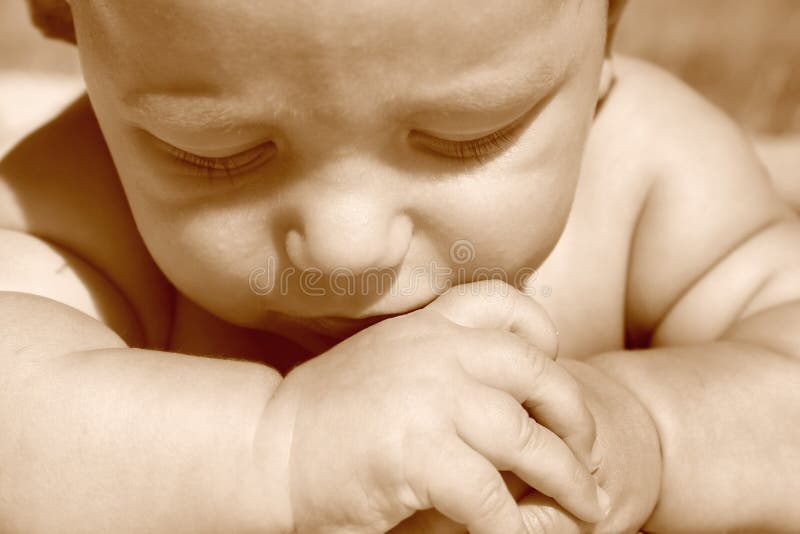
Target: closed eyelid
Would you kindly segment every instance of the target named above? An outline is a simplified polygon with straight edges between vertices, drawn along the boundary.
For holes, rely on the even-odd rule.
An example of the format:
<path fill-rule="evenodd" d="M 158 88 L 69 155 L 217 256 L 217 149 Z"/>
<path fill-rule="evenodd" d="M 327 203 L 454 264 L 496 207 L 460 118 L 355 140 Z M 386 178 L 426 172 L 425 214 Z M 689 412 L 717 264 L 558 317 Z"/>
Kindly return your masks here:
<path fill-rule="evenodd" d="M 463 142 L 463 143 L 478 142 L 485 138 L 489 139 L 514 133 L 536 119 L 541 112 L 552 100 L 562 84 L 558 83 L 545 94 L 529 99 L 523 111 L 517 111 L 516 116 L 511 116 L 504 124 L 500 124 L 493 128 L 474 134 L 452 134 L 425 128 L 417 128 L 411 131 L 414 138 L 427 137 L 454 143 Z"/>
<path fill-rule="evenodd" d="M 223 156 L 202 156 L 190 151 L 185 150 L 167 144 L 166 149 L 181 159 L 188 160 L 189 162 L 201 165 L 205 162 L 209 162 L 213 163 L 218 162 L 234 165 L 238 165 L 249 162 L 251 160 L 259 157 L 266 152 L 274 152 L 274 143 L 270 142 L 266 142 L 232 154 Z"/>
<path fill-rule="evenodd" d="M 263 142 L 232 154 L 221 156 L 209 156 L 199 155 L 193 152 L 185 150 L 153 136 L 162 151 L 176 163 L 210 178 L 226 176 L 230 177 L 247 172 L 261 166 L 274 156 L 277 150 L 276 145 L 272 141 Z"/>
<path fill-rule="evenodd" d="M 507 123 L 498 127 L 495 127 L 485 131 L 471 134 L 456 134 L 444 133 L 423 129 L 412 130 L 409 134 L 419 135 L 423 135 L 444 141 L 449 141 L 454 143 L 463 142 L 473 142 L 481 140 L 483 138 L 489 138 L 493 136 L 504 132 L 508 132 L 520 126 L 527 118 L 533 108 L 529 108 L 524 113 Z"/>
<path fill-rule="evenodd" d="M 440 134 L 432 133 L 422 130 L 413 130 L 409 132 L 408 139 L 411 143 L 439 155 L 464 161 L 473 160 L 483 163 L 487 160 L 502 153 L 520 134 L 528 122 L 534 118 L 540 108 L 541 100 L 521 115 L 505 125 L 484 134 L 458 139 L 448 138 Z"/>
<path fill-rule="evenodd" d="M 161 151 L 173 154 L 178 153 L 188 153 L 198 158 L 212 160 L 217 159 L 234 158 L 258 150 L 265 145 L 273 144 L 271 140 L 260 139 L 233 143 L 217 143 L 213 146 L 204 147 L 194 146 L 186 139 L 166 140 L 174 136 L 167 132 L 157 132 L 137 124 L 132 124 L 132 132 L 153 147 Z"/>
<path fill-rule="evenodd" d="M 518 131 L 515 127 L 495 132 L 477 139 L 462 141 L 452 141 L 410 132 L 409 137 L 410 142 L 427 151 L 433 152 L 437 155 L 460 160 L 464 162 L 471 160 L 481 163 L 505 151 L 517 137 Z"/>

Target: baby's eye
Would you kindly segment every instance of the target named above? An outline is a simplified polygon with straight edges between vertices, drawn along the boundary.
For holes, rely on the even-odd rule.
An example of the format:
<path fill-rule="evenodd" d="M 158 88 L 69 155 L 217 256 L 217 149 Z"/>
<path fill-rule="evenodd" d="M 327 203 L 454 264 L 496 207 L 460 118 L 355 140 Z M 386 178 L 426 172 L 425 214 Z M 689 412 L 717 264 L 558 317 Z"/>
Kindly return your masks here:
<path fill-rule="evenodd" d="M 266 142 L 233 155 L 216 157 L 201 156 L 170 145 L 166 146 L 167 150 L 176 158 L 192 167 L 200 173 L 210 178 L 223 177 L 231 177 L 251 171 L 263 164 L 274 155 L 276 148 L 273 142 Z"/>
<path fill-rule="evenodd" d="M 464 161 L 469 160 L 476 160 L 481 163 L 507 149 L 517 137 L 524 117 L 520 117 L 509 125 L 499 130 L 474 139 L 460 140 L 447 139 L 429 133 L 418 131 L 410 131 L 408 138 L 412 143 L 439 155 Z"/>

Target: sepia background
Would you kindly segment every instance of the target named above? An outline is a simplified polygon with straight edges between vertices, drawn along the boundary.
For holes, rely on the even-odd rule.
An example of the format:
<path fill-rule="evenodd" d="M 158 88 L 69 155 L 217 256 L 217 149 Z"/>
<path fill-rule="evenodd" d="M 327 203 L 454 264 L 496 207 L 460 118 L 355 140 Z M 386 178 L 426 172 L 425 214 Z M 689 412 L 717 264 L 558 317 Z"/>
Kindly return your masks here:
<path fill-rule="evenodd" d="M 770 167 L 781 173 L 792 173 L 800 183 L 800 16 L 800 0 L 631 0 L 618 30 L 616 49 L 621 52 L 645 58 L 674 72 L 731 115 L 758 140 L 759 149 Z M 29 22 L 25 0 L 0 0 L 0 153 L 9 148 L 14 141 L 82 90 L 77 52 L 71 45 L 43 38 Z"/>

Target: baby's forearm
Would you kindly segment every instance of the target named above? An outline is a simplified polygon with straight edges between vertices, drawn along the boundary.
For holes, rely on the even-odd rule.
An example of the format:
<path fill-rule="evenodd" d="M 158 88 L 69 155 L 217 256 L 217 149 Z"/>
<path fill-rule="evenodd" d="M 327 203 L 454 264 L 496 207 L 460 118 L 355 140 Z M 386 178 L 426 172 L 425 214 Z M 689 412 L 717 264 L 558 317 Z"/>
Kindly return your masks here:
<path fill-rule="evenodd" d="M 650 531 L 722 531 L 753 528 L 780 531 L 800 531 L 800 515 L 795 501 L 800 492 L 800 456 L 800 360 L 795 353 L 767 348 L 746 336 L 731 335 L 727 340 L 700 346 L 677 347 L 609 353 L 594 358 L 591 363 L 630 389 L 650 413 L 658 429 L 663 458 L 661 494 L 656 509 L 645 528 Z M 755 327 L 771 339 L 786 338 L 791 316 L 798 320 L 796 309 L 783 318 L 780 310 L 760 326 L 771 324 L 776 330 L 771 334 Z"/>
<path fill-rule="evenodd" d="M 46 299 L 19 294 L 0 295 L 0 409 L 0 531 L 9 532 L 238 532 L 269 524 L 270 504 L 252 459 L 253 436 L 266 403 L 281 377 L 276 372 L 257 364 L 127 348 L 101 324 L 75 310 Z"/>

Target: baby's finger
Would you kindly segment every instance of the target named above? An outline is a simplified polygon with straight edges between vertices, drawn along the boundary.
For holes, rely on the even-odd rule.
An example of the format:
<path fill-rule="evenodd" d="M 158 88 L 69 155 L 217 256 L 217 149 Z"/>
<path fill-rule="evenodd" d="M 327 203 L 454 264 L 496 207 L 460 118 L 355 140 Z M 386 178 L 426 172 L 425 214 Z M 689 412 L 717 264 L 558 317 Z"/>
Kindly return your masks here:
<path fill-rule="evenodd" d="M 592 531 L 592 525 L 579 520 L 572 516 L 551 499 L 541 494 L 534 492 L 520 501 L 520 507 L 528 532 L 540 534 L 583 534 Z"/>
<path fill-rule="evenodd" d="M 389 534 L 466 534 L 465 527 L 453 521 L 435 509 L 421 510 L 407 518 L 389 531 Z M 530 487 L 511 472 L 502 472 L 501 474 L 511 494 L 518 502 L 532 491 Z"/>
<path fill-rule="evenodd" d="M 595 420 L 585 402 L 579 385 L 565 368 L 545 356 L 536 348 L 517 337 L 500 332 L 493 334 L 475 331 L 475 344 L 481 343 L 488 349 L 490 356 L 477 351 L 469 351 L 459 354 L 459 363 L 468 373 L 483 384 L 510 394 L 530 411 L 538 421 L 564 440 L 582 463 L 589 469 L 594 469 L 591 453 L 595 438 Z"/>
<path fill-rule="evenodd" d="M 601 519 L 608 499 L 602 492 L 587 468 L 581 464 L 566 444 L 556 435 L 530 418 L 525 410 L 509 395 L 479 385 L 475 390 L 460 396 L 455 421 L 458 434 L 469 445 L 489 460 L 497 469 L 511 471 L 532 487 L 554 499 L 576 516 L 587 521 L 595 522 Z"/>
<path fill-rule="evenodd" d="M 411 452 L 411 458 L 424 458 L 428 461 L 410 461 L 408 471 L 408 482 L 418 496 L 423 496 L 422 501 L 424 505 L 432 506 L 451 519 L 466 526 L 471 534 L 485 534 L 526 533 L 516 501 L 509 492 L 499 472 L 483 457 L 453 434 L 444 434 L 441 441 L 432 446 L 429 440 L 419 440 L 415 446 L 416 450 Z"/>
<path fill-rule="evenodd" d="M 551 359 L 555 359 L 558 349 L 557 329 L 547 313 L 534 299 L 520 292 L 516 288 L 498 280 L 485 280 L 477 282 L 455 286 L 428 305 L 428 308 L 436 310 L 454 323 L 467 327 L 505 330 L 515 333 L 537 347 Z"/>

